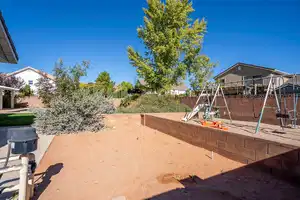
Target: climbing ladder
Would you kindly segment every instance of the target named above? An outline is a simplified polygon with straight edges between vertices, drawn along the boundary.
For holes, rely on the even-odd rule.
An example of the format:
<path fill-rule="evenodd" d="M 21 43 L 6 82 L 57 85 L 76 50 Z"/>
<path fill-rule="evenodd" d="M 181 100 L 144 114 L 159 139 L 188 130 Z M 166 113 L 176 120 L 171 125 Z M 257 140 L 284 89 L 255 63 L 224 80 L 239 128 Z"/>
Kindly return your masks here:
<path fill-rule="evenodd" d="M 182 119 L 182 121 L 188 122 L 186 121 L 188 121 L 192 118 L 205 107 L 209 106 L 210 104 L 209 95 L 207 86 L 208 84 L 206 83 L 204 87 L 203 87 L 199 96 L 194 106 L 192 111 L 191 112 L 186 114 Z M 206 97 L 207 98 L 208 104 L 199 104 L 199 103 L 202 98 L 202 97 Z"/>

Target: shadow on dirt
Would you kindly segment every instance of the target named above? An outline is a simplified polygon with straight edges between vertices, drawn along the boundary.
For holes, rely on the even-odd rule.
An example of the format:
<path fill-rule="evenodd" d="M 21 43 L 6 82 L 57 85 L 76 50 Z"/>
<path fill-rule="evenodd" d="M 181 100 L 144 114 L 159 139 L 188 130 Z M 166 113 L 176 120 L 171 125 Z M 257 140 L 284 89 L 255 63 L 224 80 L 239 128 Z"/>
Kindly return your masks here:
<path fill-rule="evenodd" d="M 34 177 L 38 176 L 37 180 L 34 182 L 36 182 L 35 189 L 34 198 L 33 196 L 32 200 L 36 200 L 39 199 L 40 196 L 45 190 L 51 182 L 51 178 L 59 173 L 63 167 L 63 163 L 56 163 L 58 164 L 51 165 L 45 172 L 34 175 L 36 176 Z"/>
<path fill-rule="evenodd" d="M 147 198 L 147 200 L 179 200 L 183 199 L 196 200 L 200 199 L 203 200 L 246 200 L 259 199 L 257 200 L 271 199 L 275 200 L 288 199 L 295 200 L 300 199 L 299 182 L 278 176 L 267 170 L 263 170 L 256 165 L 259 163 L 255 163 L 226 172 L 220 172 L 220 174 L 204 179 L 202 179 L 195 175 L 187 176 L 180 180 L 176 180 L 178 176 L 175 175 L 171 176 L 164 176 L 163 182 L 160 181 L 161 184 L 168 184 L 175 181 L 180 182 L 183 186 L 183 188 L 178 188 Z M 167 181 L 171 178 L 173 177 L 173 181 Z"/>

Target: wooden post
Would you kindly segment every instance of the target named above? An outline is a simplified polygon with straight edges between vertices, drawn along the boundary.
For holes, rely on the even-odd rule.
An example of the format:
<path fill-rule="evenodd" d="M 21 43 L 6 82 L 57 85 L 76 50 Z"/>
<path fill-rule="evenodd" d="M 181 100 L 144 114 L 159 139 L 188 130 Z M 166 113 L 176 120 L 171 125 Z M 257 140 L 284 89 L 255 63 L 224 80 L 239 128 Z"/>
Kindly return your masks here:
<path fill-rule="evenodd" d="M 28 176 L 28 169 L 29 159 L 27 155 L 22 155 L 21 160 L 22 167 L 20 171 L 19 191 L 19 200 L 28 200 L 29 198 L 29 196 L 27 194 Z"/>

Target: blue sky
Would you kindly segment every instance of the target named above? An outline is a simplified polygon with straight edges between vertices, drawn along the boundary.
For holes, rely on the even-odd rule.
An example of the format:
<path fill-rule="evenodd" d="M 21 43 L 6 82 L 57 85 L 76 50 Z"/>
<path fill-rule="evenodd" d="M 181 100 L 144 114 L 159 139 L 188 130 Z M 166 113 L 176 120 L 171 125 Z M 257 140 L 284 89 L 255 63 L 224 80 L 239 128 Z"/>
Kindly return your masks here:
<path fill-rule="evenodd" d="M 146 0 L 83 0 L 74 1 L 68 0 L 32 0 L 28 1 L 20 0 L 7 0 L 1 3 L 1 10 L 3 14 L 19 55 L 19 65 L 4 64 L 0 65 L 2 72 L 10 72 L 26 66 L 30 66 L 51 73 L 55 62 L 59 58 L 63 58 L 66 64 L 73 64 L 86 59 L 92 62 L 87 76 L 81 80 L 85 82 L 94 81 L 99 73 L 105 70 L 111 73 L 112 79 L 118 83 L 124 80 L 133 82 L 137 76 L 134 68 L 129 64 L 126 48 L 129 44 L 138 50 L 143 50 L 142 42 L 137 38 L 136 28 L 143 23 L 143 16 L 142 7 L 146 7 Z M 238 62 L 243 62 L 277 68 L 280 70 L 292 73 L 300 73 L 300 0 L 194 0 L 193 4 L 196 11 L 192 14 L 193 19 L 205 17 L 208 22 L 208 32 L 205 38 L 203 52 L 220 65 L 215 69 L 215 74 Z"/>

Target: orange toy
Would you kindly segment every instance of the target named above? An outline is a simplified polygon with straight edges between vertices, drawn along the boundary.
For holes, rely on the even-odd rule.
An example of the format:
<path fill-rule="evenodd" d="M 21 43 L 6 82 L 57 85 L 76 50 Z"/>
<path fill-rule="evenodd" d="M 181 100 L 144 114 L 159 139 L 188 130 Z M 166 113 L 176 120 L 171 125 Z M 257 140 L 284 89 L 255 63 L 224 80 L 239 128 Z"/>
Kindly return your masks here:
<path fill-rule="evenodd" d="M 221 121 L 215 121 L 211 122 L 209 121 L 201 120 L 200 122 L 202 126 L 207 127 L 209 127 L 219 129 L 226 131 L 228 131 L 228 127 L 223 126 Z"/>

